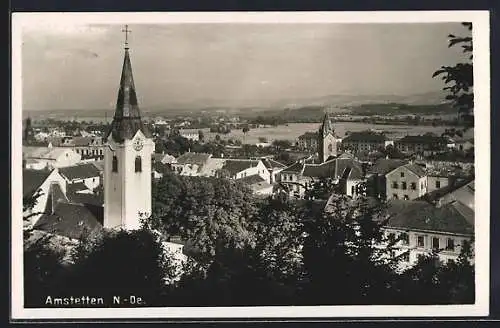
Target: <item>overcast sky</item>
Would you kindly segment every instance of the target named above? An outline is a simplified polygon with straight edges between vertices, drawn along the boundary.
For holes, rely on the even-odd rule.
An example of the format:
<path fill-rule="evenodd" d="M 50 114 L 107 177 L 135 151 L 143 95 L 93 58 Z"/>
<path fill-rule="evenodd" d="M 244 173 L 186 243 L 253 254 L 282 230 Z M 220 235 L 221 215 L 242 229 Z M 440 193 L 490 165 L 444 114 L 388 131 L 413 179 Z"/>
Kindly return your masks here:
<path fill-rule="evenodd" d="M 447 34 L 452 33 L 464 34 L 468 31 L 458 23 L 427 23 L 421 24 L 199 24 L 131 25 L 129 39 L 132 66 L 141 108 L 201 102 L 205 99 L 230 101 L 243 105 L 289 99 L 341 94 L 399 94 L 403 95 L 440 90 L 443 86 L 440 80 L 431 78 L 432 73 L 442 65 L 455 63 L 465 58 L 458 49 L 447 48 Z M 124 35 L 118 25 L 73 26 L 24 28 L 23 33 L 22 64 L 23 74 L 23 109 L 114 109 L 123 58 Z"/>

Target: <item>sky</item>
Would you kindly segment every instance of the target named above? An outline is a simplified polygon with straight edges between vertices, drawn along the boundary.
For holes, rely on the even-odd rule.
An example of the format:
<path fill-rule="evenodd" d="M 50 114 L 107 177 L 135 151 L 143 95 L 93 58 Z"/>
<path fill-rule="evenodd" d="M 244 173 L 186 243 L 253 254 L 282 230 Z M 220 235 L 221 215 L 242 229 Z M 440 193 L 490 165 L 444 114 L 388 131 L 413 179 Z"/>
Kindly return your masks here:
<path fill-rule="evenodd" d="M 309 23 L 295 24 L 237 24 L 233 23 L 213 24 L 192 24 L 130 25 L 129 44 L 134 78 L 141 109 L 175 106 L 181 104 L 204 104 L 261 105 L 287 99 L 304 99 L 332 95 L 372 95 L 385 94 L 406 95 L 437 91 L 443 87 L 442 81 L 431 77 L 433 72 L 442 65 L 452 64 L 466 59 L 459 49 L 447 48 L 448 33 L 465 34 L 469 32 L 458 23 L 384 24 Z M 24 26 L 22 41 L 23 110 L 66 109 L 114 109 L 123 60 L 124 34 L 121 25 L 53 25 Z"/>

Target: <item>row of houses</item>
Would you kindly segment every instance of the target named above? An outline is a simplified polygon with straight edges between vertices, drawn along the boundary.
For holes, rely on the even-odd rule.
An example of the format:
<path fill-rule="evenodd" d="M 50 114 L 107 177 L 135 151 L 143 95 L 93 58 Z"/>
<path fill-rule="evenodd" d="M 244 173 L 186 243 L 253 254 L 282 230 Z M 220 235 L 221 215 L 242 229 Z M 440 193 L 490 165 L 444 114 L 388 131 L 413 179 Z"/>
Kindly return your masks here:
<path fill-rule="evenodd" d="M 384 134 L 371 131 L 362 131 L 360 132 L 353 132 L 342 139 L 338 138 L 339 148 L 345 151 L 347 150 L 356 152 L 361 151 L 374 151 L 391 145 L 403 153 L 413 153 L 436 152 L 446 151 L 450 149 L 455 149 L 465 151 L 472 149 L 474 147 L 474 143 L 472 139 L 462 139 L 456 141 L 448 137 L 431 135 L 408 135 L 396 140 L 390 140 Z M 297 138 L 297 145 L 300 149 L 307 150 L 317 150 L 319 137 L 318 132 L 307 132 Z"/>
<path fill-rule="evenodd" d="M 156 165 L 166 165 L 171 170 L 177 174 L 185 176 L 216 177 L 237 180 L 246 184 L 258 195 L 271 195 L 273 192 L 273 186 L 280 171 L 286 167 L 285 165 L 269 158 L 247 159 L 239 159 L 217 158 L 213 157 L 212 154 L 202 153 L 187 152 L 176 158 L 168 154 L 164 155 L 157 154 L 155 159 Z"/>
<path fill-rule="evenodd" d="M 247 185 L 258 195 L 270 195 L 285 186 L 292 196 L 300 197 L 315 181 L 324 178 L 331 178 L 340 186 L 338 190 L 354 199 L 359 191 L 357 186 L 363 183 L 379 183 L 374 178 L 383 176 L 388 195 L 395 191 L 392 187 L 393 179 L 398 181 L 398 192 L 403 190 L 403 181 L 411 191 L 413 181 L 419 179 L 415 186 L 427 186 L 425 192 L 418 190 L 409 197 L 388 197 L 388 210 L 391 217 L 383 228 L 387 237 L 401 239 L 394 247 L 394 256 L 402 255 L 404 264 L 409 266 L 416 262 L 419 256 L 439 249 L 439 256 L 444 260 L 456 259 L 464 243 L 470 241 L 474 233 L 474 181 L 464 182 L 458 179 L 454 182 L 450 179 L 439 180 L 432 176 L 425 176 L 426 168 L 416 164 L 395 160 L 381 160 L 370 168 L 349 155 L 345 154 L 320 164 L 306 158 L 288 167 L 269 158 L 249 159 L 232 159 L 214 158 L 209 154 L 187 153 L 177 158 L 169 155 L 155 154 L 156 164 L 168 166 L 177 174 L 192 176 L 218 176 L 237 180 Z M 41 195 L 32 211 L 36 213 L 27 224 L 37 229 L 68 236 L 70 238 L 82 233 L 81 229 L 97 229 L 102 222 L 102 192 L 97 191 L 102 184 L 102 162 L 92 162 L 41 170 L 23 169 L 23 196 L 27 197 L 41 190 Z M 86 222 L 79 231 L 79 222 Z M 61 222 L 71 217 L 71 222 Z"/>

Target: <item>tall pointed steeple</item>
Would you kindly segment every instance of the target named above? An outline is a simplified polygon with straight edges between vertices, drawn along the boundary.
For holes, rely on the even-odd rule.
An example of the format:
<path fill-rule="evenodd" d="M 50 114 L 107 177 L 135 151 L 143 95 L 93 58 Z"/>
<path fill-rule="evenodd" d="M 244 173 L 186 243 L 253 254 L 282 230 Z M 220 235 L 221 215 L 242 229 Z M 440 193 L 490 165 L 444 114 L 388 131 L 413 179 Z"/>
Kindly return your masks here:
<path fill-rule="evenodd" d="M 332 156 L 337 156 L 337 141 L 333 125 L 331 121 L 328 113 L 325 113 L 322 124 L 319 129 L 318 138 L 318 154 L 320 162 L 324 162 Z"/>
<path fill-rule="evenodd" d="M 136 91 L 133 78 L 132 69 L 129 52 L 128 41 L 127 36 L 129 31 L 127 25 L 124 31 L 126 34 L 125 51 L 120 83 L 114 116 L 110 130 L 106 138 L 111 134 L 112 137 L 115 142 L 122 142 L 126 139 L 132 139 L 139 129 L 147 137 L 151 137 L 150 133 L 144 125 L 142 121 L 138 104 Z"/>
<path fill-rule="evenodd" d="M 334 134 L 334 129 L 332 124 L 328 113 L 325 113 L 322 124 L 320 128 L 320 134 L 323 136 L 325 136 L 330 133 Z"/>

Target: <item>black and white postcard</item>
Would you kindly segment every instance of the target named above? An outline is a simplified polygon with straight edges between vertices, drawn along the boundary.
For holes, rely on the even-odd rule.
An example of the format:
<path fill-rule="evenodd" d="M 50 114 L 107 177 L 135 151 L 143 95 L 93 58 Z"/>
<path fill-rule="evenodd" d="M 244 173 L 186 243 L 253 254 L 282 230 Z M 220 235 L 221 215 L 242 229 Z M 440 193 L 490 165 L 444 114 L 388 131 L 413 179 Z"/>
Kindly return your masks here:
<path fill-rule="evenodd" d="M 24 13 L 12 15 L 12 242 L 11 299 L 13 319 L 256 318 L 476 317 L 489 315 L 490 134 L 489 15 L 487 11 L 400 12 Z"/>

